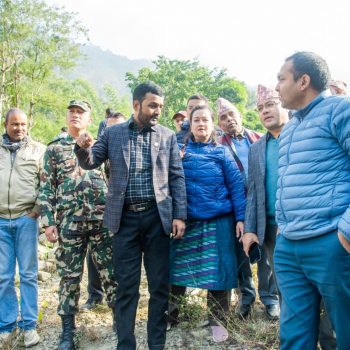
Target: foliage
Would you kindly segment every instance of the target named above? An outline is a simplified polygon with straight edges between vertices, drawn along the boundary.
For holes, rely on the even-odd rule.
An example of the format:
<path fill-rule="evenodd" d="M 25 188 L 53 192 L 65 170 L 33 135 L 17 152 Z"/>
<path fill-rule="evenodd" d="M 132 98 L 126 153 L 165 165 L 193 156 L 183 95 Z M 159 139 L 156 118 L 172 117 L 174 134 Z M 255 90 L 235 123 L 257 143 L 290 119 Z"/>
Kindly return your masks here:
<path fill-rule="evenodd" d="M 3 111 L 11 106 L 21 107 L 32 117 L 34 106 L 43 98 L 46 83 L 50 77 L 54 76 L 55 71 L 64 70 L 71 68 L 80 54 L 77 39 L 82 35 L 86 35 L 86 31 L 75 18 L 75 14 L 67 12 L 57 7 L 50 7 L 42 0 L 0 0 L 0 63 L 1 69 L 0 92 L 0 117 Z"/>
<path fill-rule="evenodd" d="M 35 139 L 45 143 L 50 142 L 60 131 L 61 127 L 66 125 L 66 113 L 69 100 L 74 99 L 79 99 L 88 100 L 93 107 L 92 114 L 92 124 L 89 128 L 89 131 L 96 136 L 98 128 L 99 122 L 104 118 L 105 110 L 103 101 L 98 95 L 96 90 L 86 81 L 77 79 L 72 81 L 61 78 L 53 78 L 45 85 L 45 92 L 41 97 L 35 110 L 35 119 L 31 130 L 31 134 Z"/>
<path fill-rule="evenodd" d="M 66 108 L 69 100 L 74 99 L 87 99 L 93 107 L 93 122 L 90 129 L 91 133 L 96 134 L 100 120 L 104 118 L 105 112 L 104 102 L 95 89 L 87 81 L 79 79 L 69 80 L 60 77 L 61 73 L 72 68 L 78 60 L 80 53 L 79 37 L 86 37 L 86 31 L 76 19 L 76 14 L 67 12 L 61 8 L 49 6 L 43 0 L 0 0 L 0 118 L 7 109 L 13 106 L 21 108 L 29 115 L 31 128 L 30 133 L 36 139 L 44 143 L 50 142 L 60 131 L 61 127 L 65 125 Z M 129 113 L 126 100 L 119 98 L 117 107 L 122 106 L 124 112 Z M 119 97 L 112 87 L 108 88 L 107 99 L 114 93 L 114 101 Z"/>
<path fill-rule="evenodd" d="M 210 102 L 211 107 L 216 107 L 215 102 L 218 97 L 224 97 L 237 105 L 241 109 L 243 110 L 248 100 L 248 93 L 244 83 L 238 81 L 228 76 L 225 69 L 220 70 L 216 68 L 212 69 L 201 65 L 197 59 L 191 61 L 187 60 L 185 61 L 167 58 L 163 56 L 159 56 L 157 60 L 153 62 L 155 69 L 153 70 L 147 67 L 140 69 L 137 76 L 131 73 L 126 73 L 126 79 L 129 83 L 129 87 L 133 90 L 139 83 L 147 81 L 152 81 L 161 86 L 164 92 L 166 101 L 163 118 L 163 124 L 172 127 L 171 118 L 175 112 L 185 109 L 188 97 L 196 93 L 200 93 L 206 96 Z"/>
<path fill-rule="evenodd" d="M 21 108 L 29 115 L 31 128 L 30 132 L 33 137 L 45 143 L 51 141 L 65 124 L 66 107 L 69 100 L 79 98 L 88 100 L 93 105 L 93 121 L 90 130 L 93 134 L 97 133 L 99 122 L 104 118 L 106 106 L 129 116 L 131 111 L 130 97 L 120 96 L 114 86 L 108 85 L 94 87 L 85 80 L 79 79 L 74 80 L 62 78 L 63 72 L 67 72 L 78 62 L 83 70 L 88 69 L 79 61 L 81 47 L 78 43 L 80 38 L 86 38 L 86 30 L 76 18 L 76 14 L 68 12 L 62 8 L 48 5 L 42 0 L 0 0 L 0 120 L 6 110 L 13 106 Z M 161 123 L 174 128 L 171 118 L 174 113 L 185 108 L 188 97 L 195 93 L 201 93 L 209 99 L 211 107 L 216 107 L 215 101 L 219 97 L 223 97 L 234 103 L 247 116 L 246 125 L 251 128 L 261 130 L 256 112 L 246 110 L 247 106 L 252 100 L 244 83 L 229 77 L 225 69 L 211 69 L 201 65 L 197 59 L 185 61 L 170 59 L 160 55 L 153 63 L 155 68 L 151 69 L 146 61 L 137 74 L 130 72 L 126 74 L 126 80 L 131 90 L 142 81 L 151 80 L 162 86 L 166 97 L 166 104 Z M 136 71 L 132 67 L 129 71 Z"/>
<path fill-rule="evenodd" d="M 257 95 L 256 93 L 257 87 L 248 87 L 248 97 L 247 108 L 252 109 L 256 108 Z"/>
<path fill-rule="evenodd" d="M 226 327 L 229 333 L 230 337 L 225 343 L 225 347 L 229 348 L 234 345 L 234 349 L 254 349 L 277 350 L 279 347 L 279 338 L 278 333 L 279 323 L 271 321 L 267 318 L 264 312 L 264 305 L 259 302 L 255 303 L 251 314 L 249 318 L 242 320 L 234 310 L 236 306 L 234 303 L 239 303 L 237 294 L 233 293 L 233 297 L 237 300 L 231 302 L 231 309 L 226 318 Z M 207 293 L 202 290 L 189 288 L 185 295 L 177 298 L 177 305 L 179 309 L 178 326 L 183 332 L 188 331 L 196 338 L 200 338 L 196 348 L 204 348 L 204 341 L 205 337 L 199 329 L 203 326 L 209 315 L 215 319 L 215 315 L 211 314 L 207 307 Z M 255 268 L 253 277 L 256 281 L 257 277 Z M 197 339 L 191 339 L 192 343 Z"/>
<path fill-rule="evenodd" d="M 123 114 L 127 117 L 131 114 L 131 103 L 129 98 L 125 96 L 121 97 L 119 96 L 118 91 L 108 84 L 107 83 L 104 87 L 104 91 L 106 96 L 105 99 L 105 105 L 111 107 L 115 112 L 119 112 Z"/>
<path fill-rule="evenodd" d="M 260 119 L 256 110 L 247 110 L 244 114 L 244 118 L 243 123 L 246 128 L 247 126 L 247 128 L 258 132 L 265 133 L 266 131 L 260 121 Z"/>

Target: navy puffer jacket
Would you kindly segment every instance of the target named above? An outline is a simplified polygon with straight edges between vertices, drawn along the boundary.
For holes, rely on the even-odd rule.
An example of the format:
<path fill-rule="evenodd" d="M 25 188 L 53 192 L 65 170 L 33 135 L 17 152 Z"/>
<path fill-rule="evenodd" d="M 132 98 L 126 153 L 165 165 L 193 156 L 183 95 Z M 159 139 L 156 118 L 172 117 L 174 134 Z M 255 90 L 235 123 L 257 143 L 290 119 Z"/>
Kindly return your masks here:
<path fill-rule="evenodd" d="M 321 94 L 303 109 L 297 112 L 289 123 L 285 127 L 280 135 L 279 166 L 279 175 L 276 208 L 276 217 L 281 234 L 290 239 L 304 239 L 320 235 L 337 230 L 341 231 L 348 240 L 350 240 L 350 105 L 350 99 L 346 97 L 328 96 Z"/>
<path fill-rule="evenodd" d="M 241 176 L 235 161 L 227 148 L 220 145 L 216 146 L 211 143 L 198 143 L 190 140 L 186 146 L 183 160 L 188 206 L 188 218 L 203 220 L 218 217 L 232 212 L 236 221 L 244 221 L 245 203 L 246 205 L 243 182 Z"/>

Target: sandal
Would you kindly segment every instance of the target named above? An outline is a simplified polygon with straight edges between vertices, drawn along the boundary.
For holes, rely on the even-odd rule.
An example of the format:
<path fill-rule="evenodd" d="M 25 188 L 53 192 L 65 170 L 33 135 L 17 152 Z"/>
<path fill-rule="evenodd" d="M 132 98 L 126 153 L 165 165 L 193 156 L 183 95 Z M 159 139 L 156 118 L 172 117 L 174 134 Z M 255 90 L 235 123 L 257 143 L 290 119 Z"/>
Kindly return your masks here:
<path fill-rule="evenodd" d="M 211 326 L 213 341 L 218 343 L 221 342 L 226 341 L 228 338 L 228 332 L 226 328 L 221 325 L 216 325 L 218 326 Z"/>

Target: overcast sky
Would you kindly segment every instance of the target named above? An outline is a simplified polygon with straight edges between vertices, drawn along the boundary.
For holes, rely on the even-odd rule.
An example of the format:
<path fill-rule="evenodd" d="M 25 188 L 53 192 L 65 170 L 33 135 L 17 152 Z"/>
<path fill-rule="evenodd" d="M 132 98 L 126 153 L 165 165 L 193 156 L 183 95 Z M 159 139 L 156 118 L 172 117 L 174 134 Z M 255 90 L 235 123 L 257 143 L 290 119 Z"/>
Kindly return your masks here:
<path fill-rule="evenodd" d="M 296 51 L 305 50 L 317 52 L 327 60 L 334 78 L 344 80 L 349 86 L 350 80 L 350 12 L 346 0 L 231 0 L 176 0 L 61 0 L 47 0 L 48 3 L 63 6 L 69 11 L 76 12 L 79 19 L 89 30 L 90 42 L 119 55 L 124 55 L 131 59 L 142 58 L 153 60 L 160 54 L 169 58 L 190 60 L 198 57 L 201 63 L 210 67 L 227 68 L 230 75 L 251 85 L 262 83 L 271 85 L 276 83 L 276 75 L 285 58 Z"/>

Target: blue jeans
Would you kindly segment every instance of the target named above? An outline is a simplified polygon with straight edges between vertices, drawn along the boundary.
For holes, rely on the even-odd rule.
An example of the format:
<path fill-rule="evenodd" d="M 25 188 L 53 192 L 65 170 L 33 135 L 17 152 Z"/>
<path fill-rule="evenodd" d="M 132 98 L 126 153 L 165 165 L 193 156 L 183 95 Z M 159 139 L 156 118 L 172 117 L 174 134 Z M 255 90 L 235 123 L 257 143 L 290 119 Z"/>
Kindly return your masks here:
<path fill-rule="evenodd" d="M 6 219 L 0 218 L 0 318 L 0 333 L 5 332 L 10 332 L 17 327 L 18 309 L 18 302 L 15 287 L 15 281 L 16 259 L 18 264 L 20 279 L 20 312 L 21 316 L 18 325 L 21 329 L 26 330 L 35 329 L 38 317 L 38 286 L 37 282 L 38 268 L 38 258 L 37 254 L 38 242 L 38 220 L 25 216 L 15 219 Z"/>
<path fill-rule="evenodd" d="M 303 349 L 316 350 L 319 330 L 320 310 L 320 302 L 322 297 L 325 307 L 336 333 L 338 350 L 349 350 L 350 338 L 349 326 L 350 304 L 350 256 L 340 243 L 336 231 L 321 236 L 300 240 L 289 240 L 281 235 L 277 236 L 274 258 L 277 281 L 282 297 L 280 321 L 280 328 L 281 350 L 298 350 Z"/>

